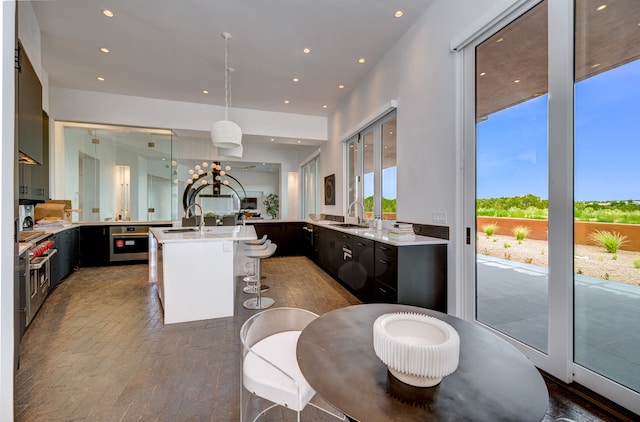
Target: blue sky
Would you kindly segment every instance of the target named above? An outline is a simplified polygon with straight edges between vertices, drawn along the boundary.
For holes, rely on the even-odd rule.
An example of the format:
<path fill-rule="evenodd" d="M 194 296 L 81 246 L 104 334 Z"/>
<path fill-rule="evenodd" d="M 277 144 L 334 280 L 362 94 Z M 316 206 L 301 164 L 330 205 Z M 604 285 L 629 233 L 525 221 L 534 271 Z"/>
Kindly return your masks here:
<path fill-rule="evenodd" d="M 575 201 L 640 199 L 640 130 L 640 59 L 577 83 L 575 91 L 575 134 L 574 157 L 575 187 Z M 477 198 L 484 198 L 533 194 L 548 199 L 547 94 L 529 101 L 490 115 L 488 120 L 477 125 Z"/>
<path fill-rule="evenodd" d="M 382 173 L 383 181 L 383 198 L 390 199 L 397 199 L 397 187 L 396 178 L 397 168 L 396 166 L 383 169 L 383 175 Z M 364 197 L 373 196 L 373 173 L 368 173 L 364 175 Z M 389 183 L 384 183 L 385 180 L 389 181 Z"/>

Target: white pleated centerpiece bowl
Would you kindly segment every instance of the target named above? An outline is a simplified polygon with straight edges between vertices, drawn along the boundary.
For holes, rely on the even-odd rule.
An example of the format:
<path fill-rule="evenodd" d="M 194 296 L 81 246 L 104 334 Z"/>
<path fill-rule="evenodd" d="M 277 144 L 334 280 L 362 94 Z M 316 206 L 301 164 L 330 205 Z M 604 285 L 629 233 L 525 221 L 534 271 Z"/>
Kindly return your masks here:
<path fill-rule="evenodd" d="M 427 315 L 414 313 L 391 313 L 382 315 L 376 319 L 373 325 L 373 336 L 374 350 L 376 354 L 388 368 L 391 374 L 399 380 L 407 384 L 418 387 L 429 387 L 434 386 L 441 382 L 442 378 L 452 373 L 457 369 L 459 361 L 460 338 L 456 330 L 450 325 L 438 319 Z"/>

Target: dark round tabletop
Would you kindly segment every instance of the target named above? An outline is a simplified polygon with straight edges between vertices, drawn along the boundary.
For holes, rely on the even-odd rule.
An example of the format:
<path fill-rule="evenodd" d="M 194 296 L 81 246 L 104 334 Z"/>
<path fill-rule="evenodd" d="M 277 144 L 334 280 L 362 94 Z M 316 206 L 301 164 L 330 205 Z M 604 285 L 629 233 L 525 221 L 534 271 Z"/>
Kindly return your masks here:
<path fill-rule="evenodd" d="M 482 328 L 464 320 L 435 311 L 411 306 L 387 304 L 366 304 L 346 307 L 329 312 L 316 319 L 304 329 L 297 343 L 297 358 L 300 369 L 309 383 L 319 395 L 352 419 L 363 422 L 432 420 L 443 421 L 541 421 L 548 406 L 548 392 L 544 381 L 538 371 L 521 352 L 504 340 Z M 442 380 L 437 386 L 424 388 L 414 387 L 400 382 L 389 373 L 386 366 L 376 355 L 373 348 L 373 323 L 378 316 L 394 312 L 417 312 L 438 318 L 453 326 L 460 335 L 460 350 L 459 365 L 456 371 Z"/>

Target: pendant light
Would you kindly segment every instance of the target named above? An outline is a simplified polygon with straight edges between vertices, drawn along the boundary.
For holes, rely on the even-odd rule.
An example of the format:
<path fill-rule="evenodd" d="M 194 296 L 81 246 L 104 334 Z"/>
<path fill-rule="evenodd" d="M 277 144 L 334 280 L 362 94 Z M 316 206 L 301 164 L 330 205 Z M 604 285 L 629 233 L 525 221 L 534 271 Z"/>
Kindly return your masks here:
<path fill-rule="evenodd" d="M 228 120 L 230 90 L 229 75 L 232 70 L 228 65 L 228 41 L 232 36 L 228 33 L 223 31 L 222 36 L 225 40 L 225 119 L 214 123 L 211 128 L 210 134 L 213 146 L 220 148 L 228 148 L 237 149 L 242 146 L 242 132 L 240 127 L 235 123 Z"/>

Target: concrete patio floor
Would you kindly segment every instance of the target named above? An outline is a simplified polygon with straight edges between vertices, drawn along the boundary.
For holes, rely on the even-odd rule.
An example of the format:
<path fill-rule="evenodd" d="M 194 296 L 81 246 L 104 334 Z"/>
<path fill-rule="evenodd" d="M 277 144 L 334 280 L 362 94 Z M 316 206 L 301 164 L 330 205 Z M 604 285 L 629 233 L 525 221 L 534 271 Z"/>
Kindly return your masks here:
<path fill-rule="evenodd" d="M 640 304 L 640 287 L 576 274 L 575 278 L 574 297 L 575 321 L 574 362 L 636 391 L 640 391 Z M 548 311 L 548 268 L 482 255 L 477 256 L 477 320 L 543 352 L 547 353 Z"/>

